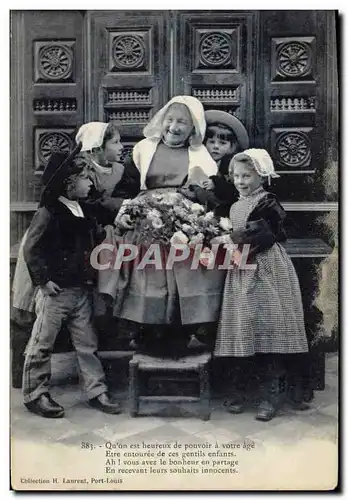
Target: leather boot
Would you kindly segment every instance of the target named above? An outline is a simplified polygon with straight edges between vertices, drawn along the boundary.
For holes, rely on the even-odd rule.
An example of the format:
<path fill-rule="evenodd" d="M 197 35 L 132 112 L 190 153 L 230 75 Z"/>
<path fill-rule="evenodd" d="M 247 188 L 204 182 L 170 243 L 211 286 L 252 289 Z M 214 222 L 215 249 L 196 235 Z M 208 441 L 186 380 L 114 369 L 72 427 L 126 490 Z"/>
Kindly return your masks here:
<path fill-rule="evenodd" d="M 267 422 L 274 418 L 276 415 L 276 410 L 272 404 L 268 401 L 262 401 L 259 406 L 258 409 L 256 416 L 256 420 Z"/>
<path fill-rule="evenodd" d="M 51 397 L 49 393 L 45 393 L 41 395 L 36 400 L 26 403 L 24 403 L 27 409 L 31 412 L 46 418 L 60 418 L 64 417 L 64 408 L 54 401 Z"/>
<path fill-rule="evenodd" d="M 117 414 L 121 412 L 121 408 L 119 403 L 115 402 L 111 402 L 107 394 L 108 393 L 102 393 L 102 394 L 94 398 L 89 401 L 90 406 L 101 411 L 105 413 L 112 414 Z"/>

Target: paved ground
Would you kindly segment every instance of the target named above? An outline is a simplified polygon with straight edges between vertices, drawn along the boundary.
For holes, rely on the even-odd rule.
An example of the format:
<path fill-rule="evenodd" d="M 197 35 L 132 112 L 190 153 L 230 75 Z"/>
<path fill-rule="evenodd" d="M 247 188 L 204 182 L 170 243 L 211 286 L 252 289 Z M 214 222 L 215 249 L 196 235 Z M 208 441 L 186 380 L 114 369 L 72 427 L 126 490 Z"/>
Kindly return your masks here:
<path fill-rule="evenodd" d="M 130 418 L 128 413 L 126 392 L 125 388 L 120 388 L 113 394 L 123 403 L 124 411 L 121 415 L 107 415 L 90 408 L 84 403 L 82 393 L 77 383 L 73 379 L 76 371 L 73 355 L 55 355 L 53 365 L 52 396 L 66 408 L 66 418 L 54 420 L 44 419 L 28 412 L 22 404 L 20 389 L 12 389 L 11 435 L 13 441 L 42 444 L 52 443 L 73 447 L 81 447 L 81 442 L 87 441 L 102 446 L 108 440 L 125 444 L 144 441 L 151 442 L 172 442 L 176 440 L 193 443 L 213 442 L 232 442 L 250 440 L 262 447 L 264 442 L 272 446 L 291 446 L 305 441 L 316 440 L 330 446 L 337 441 L 338 364 L 336 355 L 328 354 L 326 366 L 326 390 L 316 392 L 310 410 L 303 412 L 295 411 L 288 407 L 284 407 L 281 412 L 273 421 L 266 423 L 259 422 L 254 419 L 255 414 L 251 410 L 241 415 L 230 415 L 224 411 L 223 402 L 218 399 L 213 399 L 211 421 L 204 422 L 194 414 L 194 406 L 166 408 L 154 404 L 148 405 L 146 417 Z"/>
<path fill-rule="evenodd" d="M 128 414 L 127 403 L 127 392 L 124 387 L 118 388 L 114 394 L 123 404 L 124 413 L 114 416 L 106 415 L 88 407 L 84 402 L 82 393 L 74 377 L 76 371 L 73 354 L 63 355 L 56 354 L 53 361 L 52 396 L 66 408 L 66 418 L 57 420 L 44 419 L 29 413 L 21 403 L 21 389 L 11 389 L 12 402 L 12 437 L 26 438 L 30 429 L 30 437 L 34 439 L 56 441 L 73 444 L 82 441 L 84 436 L 93 434 L 106 439 L 116 435 L 125 439 L 136 435 L 140 438 L 147 438 L 151 436 L 170 437 L 174 439 L 185 434 L 198 437 L 207 430 L 216 434 L 230 432 L 241 437 L 261 437 L 265 439 L 300 440 L 303 436 L 310 437 L 319 436 L 328 440 L 334 440 L 336 435 L 338 386 L 338 369 L 337 356 L 328 354 L 326 366 L 326 387 L 324 391 L 317 391 L 310 410 L 303 412 L 295 411 L 288 407 L 283 408 L 279 416 L 270 423 L 264 423 L 254 420 L 254 411 L 249 411 L 242 415 L 229 415 L 224 411 L 223 402 L 218 399 L 213 399 L 211 420 L 206 423 L 195 417 L 194 405 L 169 409 L 155 404 L 147 405 L 145 412 L 148 416 L 141 418 L 131 419 Z"/>

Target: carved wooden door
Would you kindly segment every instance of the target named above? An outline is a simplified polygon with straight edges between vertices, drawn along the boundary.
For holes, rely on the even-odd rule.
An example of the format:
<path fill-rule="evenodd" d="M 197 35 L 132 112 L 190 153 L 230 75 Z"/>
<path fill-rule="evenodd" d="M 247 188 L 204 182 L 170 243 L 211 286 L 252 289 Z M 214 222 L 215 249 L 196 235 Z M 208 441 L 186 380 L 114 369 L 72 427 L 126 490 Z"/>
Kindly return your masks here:
<path fill-rule="evenodd" d="M 145 125 L 153 115 L 168 99 L 170 50 L 168 33 L 169 27 L 169 11 L 152 11 L 91 11 L 86 14 L 86 23 L 89 40 L 87 47 L 88 70 L 86 72 L 86 121 L 97 119 L 104 121 L 115 120 L 121 124 L 121 135 L 124 146 L 123 157 L 136 142 L 143 137 L 142 132 Z"/>
<path fill-rule="evenodd" d="M 174 63 L 171 78 L 171 89 L 173 94 L 190 94 L 198 98 L 203 104 L 206 109 L 214 108 L 223 110 L 238 117 L 245 125 L 251 137 L 254 137 L 254 110 L 255 74 L 257 60 L 256 53 L 256 43 L 258 32 L 258 15 L 257 11 L 249 12 L 214 12 L 180 11 L 173 14 L 172 30 Z"/>
<path fill-rule="evenodd" d="M 228 12 L 220 13 L 189 11 L 158 11 L 152 12 L 116 11 L 94 11 L 87 14 L 87 30 L 90 42 L 87 47 L 88 70 L 86 74 L 86 120 L 97 119 L 108 121 L 113 118 L 121 123 L 121 133 L 126 153 L 141 136 L 143 127 L 159 108 L 174 95 L 189 94 L 198 98 L 206 109 L 219 108 L 239 117 L 246 126 L 250 135 L 254 136 L 254 89 L 255 83 L 257 24 L 258 14 L 254 12 Z"/>
<path fill-rule="evenodd" d="M 41 190 L 41 174 L 52 152 L 59 150 L 67 151 L 72 147 L 75 130 L 84 120 L 83 85 L 83 14 L 78 11 L 12 11 L 11 16 L 11 85 L 10 89 L 11 131 L 10 153 L 11 167 L 11 243 L 15 244 L 19 241 L 29 224 L 37 205 Z"/>
<path fill-rule="evenodd" d="M 141 138 L 144 126 L 158 109 L 172 96 L 183 93 L 196 96 L 206 108 L 222 109 L 239 117 L 248 130 L 252 146 L 263 147 L 269 150 L 282 177 L 274 185 L 277 195 L 296 211 L 304 234 L 315 234 L 316 226 L 312 222 L 317 210 L 330 209 L 331 205 L 321 205 L 332 201 L 321 182 L 330 158 L 337 158 L 337 73 L 335 65 L 335 14 L 329 11 L 163 11 L 16 11 L 11 13 L 11 212 L 13 244 L 19 240 L 28 224 L 39 197 L 40 175 L 51 152 L 57 149 L 67 150 L 71 146 L 76 128 L 86 121 L 117 119 L 121 124 L 121 133 L 126 152 Z"/>

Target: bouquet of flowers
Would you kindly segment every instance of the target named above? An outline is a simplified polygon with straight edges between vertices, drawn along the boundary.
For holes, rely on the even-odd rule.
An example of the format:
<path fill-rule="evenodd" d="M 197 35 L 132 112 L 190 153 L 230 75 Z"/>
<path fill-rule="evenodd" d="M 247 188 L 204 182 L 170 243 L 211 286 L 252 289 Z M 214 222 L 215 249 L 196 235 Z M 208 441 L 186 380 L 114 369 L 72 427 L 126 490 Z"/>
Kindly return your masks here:
<path fill-rule="evenodd" d="M 212 211 L 207 212 L 203 206 L 193 202 L 177 192 L 159 193 L 155 192 L 149 196 L 139 197 L 132 200 L 125 200 L 114 222 L 118 234 L 122 234 L 125 230 L 125 221 L 132 224 L 133 231 L 138 231 L 144 244 L 150 244 L 155 242 L 167 245 L 185 244 L 189 246 L 193 246 L 198 244 L 209 245 L 213 239 L 229 233 L 231 229 L 230 219 L 217 217 Z"/>

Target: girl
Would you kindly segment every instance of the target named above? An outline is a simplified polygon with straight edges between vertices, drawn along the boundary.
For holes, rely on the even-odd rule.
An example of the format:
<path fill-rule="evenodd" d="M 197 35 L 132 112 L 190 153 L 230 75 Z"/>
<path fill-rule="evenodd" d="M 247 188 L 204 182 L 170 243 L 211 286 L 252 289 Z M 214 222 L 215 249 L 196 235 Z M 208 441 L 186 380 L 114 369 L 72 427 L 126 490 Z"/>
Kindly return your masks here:
<path fill-rule="evenodd" d="M 76 143 L 82 142 L 81 162 L 84 162 L 93 183 L 88 205 L 92 212 L 96 217 L 99 223 L 104 225 L 112 224 L 124 199 L 136 196 L 139 192 L 140 184 L 139 172 L 133 165 L 126 161 L 123 166 L 120 161 L 123 148 L 118 127 L 116 123 L 90 122 L 81 126 L 76 136 Z"/>
<path fill-rule="evenodd" d="M 265 421 L 272 419 L 276 413 L 277 400 L 274 396 L 278 382 L 276 376 L 283 354 L 297 354 L 298 358 L 292 366 L 299 368 L 300 354 L 308 351 L 301 296 L 297 275 L 290 259 L 284 249 L 279 243 L 287 239 L 283 227 L 285 212 L 274 195 L 265 191 L 262 185 L 264 179 L 279 177 L 275 172 L 272 160 L 266 151 L 261 149 L 249 149 L 234 156 L 230 165 L 230 172 L 240 199 L 231 206 L 230 215 L 232 225 L 231 240 L 238 248 L 233 255 L 234 267 L 228 270 L 225 283 L 214 356 L 223 357 L 234 357 L 244 361 L 258 353 L 264 366 L 263 383 L 264 392 L 258 410 L 256 418 Z M 249 261 L 257 265 L 255 269 L 244 269 L 241 265 L 241 253 L 243 245 L 250 245 L 249 254 Z M 229 410 L 234 413 L 243 412 L 243 401 L 237 396 L 230 404 Z M 241 378 L 237 376 L 234 383 L 238 386 Z M 240 373 L 244 370 L 243 363 L 239 363 Z"/>
<path fill-rule="evenodd" d="M 144 338 L 148 340 L 157 332 L 161 341 L 154 339 L 152 352 L 173 354 L 175 350 L 180 351 L 187 346 L 189 336 L 200 324 L 217 322 L 220 306 L 224 272 L 216 270 L 208 270 L 199 266 L 197 270 L 190 270 L 190 262 L 178 262 L 170 269 L 153 269 L 153 265 L 141 270 L 127 266 L 118 271 L 108 270 L 99 272 L 99 292 L 111 296 L 114 300 L 114 315 L 144 325 Z M 206 128 L 203 106 L 196 98 L 189 96 L 177 96 L 167 103 L 153 118 L 144 130 L 145 138 L 133 148 L 133 161 L 140 173 L 141 185 L 140 199 L 146 199 L 161 193 L 177 192 L 199 165 L 202 175 L 207 178 L 218 173 L 216 164 L 202 144 Z M 141 232 L 136 234 L 131 228 L 121 240 L 136 245 L 141 250 Z M 162 249 L 165 254 L 169 250 L 162 244 Z M 148 342 L 150 352 L 152 348 Z"/>

